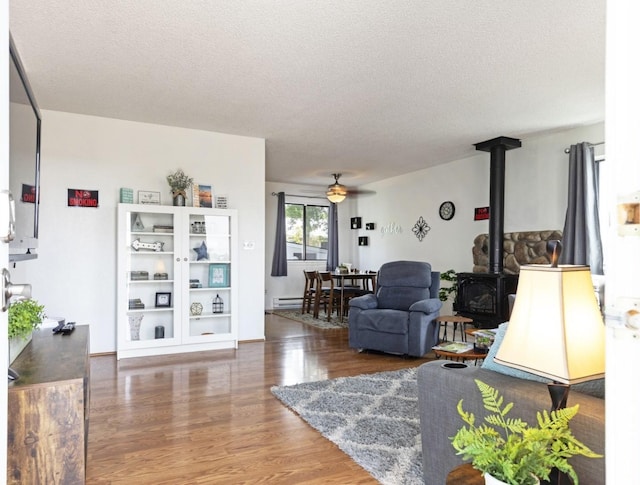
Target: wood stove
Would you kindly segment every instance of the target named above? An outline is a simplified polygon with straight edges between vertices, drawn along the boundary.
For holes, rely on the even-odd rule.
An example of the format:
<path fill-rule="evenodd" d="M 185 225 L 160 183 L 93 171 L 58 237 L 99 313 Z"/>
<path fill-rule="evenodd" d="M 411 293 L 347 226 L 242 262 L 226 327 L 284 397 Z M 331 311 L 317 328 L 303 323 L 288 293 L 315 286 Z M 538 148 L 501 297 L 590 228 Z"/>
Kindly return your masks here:
<path fill-rule="evenodd" d="M 490 152 L 490 208 L 489 231 L 489 273 L 458 273 L 456 307 L 458 314 L 474 319 L 475 326 L 482 328 L 492 328 L 507 320 L 509 316 L 508 295 L 516 292 L 518 276 L 504 274 L 503 250 L 504 218 L 505 151 L 521 147 L 521 140 L 503 136 L 475 144 L 476 150 Z"/>

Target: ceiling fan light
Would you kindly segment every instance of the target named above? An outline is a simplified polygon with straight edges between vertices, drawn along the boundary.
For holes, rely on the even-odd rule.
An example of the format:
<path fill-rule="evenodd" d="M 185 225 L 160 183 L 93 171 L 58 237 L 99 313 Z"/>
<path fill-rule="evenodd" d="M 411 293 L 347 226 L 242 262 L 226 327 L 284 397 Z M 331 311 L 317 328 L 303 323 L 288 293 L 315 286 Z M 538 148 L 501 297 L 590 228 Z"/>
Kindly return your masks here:
<path fill-rule="evenodd" d="M 329 201 L 335 203 L 339 203 L 343 201 L 346 197 L 345 195 L 337 193 L 327 192 L 327 197 Z"/>
<path fill-rule="evenodd" d="M 329 201 L 335 203 L 339 203 L 343 201 L 346 197 L 347 193 L 345 186 L 341 185 L 338 181 L 341 174 L 331 174 L 334 176 L 335 182 L 334 184 L 328 186 L 328 190 L 326 194 Z"/>

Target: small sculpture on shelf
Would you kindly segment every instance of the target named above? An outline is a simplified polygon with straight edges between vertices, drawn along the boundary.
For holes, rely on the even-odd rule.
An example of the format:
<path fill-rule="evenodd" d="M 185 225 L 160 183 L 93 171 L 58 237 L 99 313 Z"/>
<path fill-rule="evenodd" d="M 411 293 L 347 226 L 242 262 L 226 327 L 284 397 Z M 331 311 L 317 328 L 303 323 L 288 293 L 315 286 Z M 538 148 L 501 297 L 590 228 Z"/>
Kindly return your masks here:
<path fill-rule="evenodd" d="M 203 307 L 201 303 L 199 302 L 195 302 L 190 305 L 190 314 L 193 316 L 200 316 L 202 313 Z"/>
<path fill-rule="evenodd" d="M 140 332 L 141 322 L 144 316 L 142 313 L 137 315 L 130 315 L 129 320 L 131 339 L 132 341 L 136 341 L 140 340 Z"/>
<path fill-rule="evenodd" d="M 207 246 L 205 242 L 206 241 L 202 241 L 201 245 L 192 249 L 197 253 L 197 261 L 205 260 L 209 260 L 209 255 Z"/>
<path fill-rule="evenodd" d="M 220 298 L 219 294 L 217 294 L 213 301 L 212 308 L 212 313 L 217 314 L 223 313 L 224 311 L 224 303 L 222 299 L 223 298 Z"/>

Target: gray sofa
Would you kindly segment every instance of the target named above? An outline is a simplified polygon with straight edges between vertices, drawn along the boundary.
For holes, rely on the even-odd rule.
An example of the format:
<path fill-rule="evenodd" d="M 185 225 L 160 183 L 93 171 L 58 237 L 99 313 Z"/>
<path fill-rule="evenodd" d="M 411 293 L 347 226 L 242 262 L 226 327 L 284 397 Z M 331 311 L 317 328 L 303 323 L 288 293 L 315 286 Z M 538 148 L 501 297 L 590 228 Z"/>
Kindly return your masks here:
<path fill-rule="evenodd" d="M 417 357 L 421 357 L 437 344 L 439 327 L 435 319 L 439 314 L 442 303 L 438 297 L 440 282 L 440 273 L 432 271 L 430 263 L 411 261 L 394 261 L 382 265 L 379 269 L 375 294 L 369 294 L 351 299 L 349 303 L 349 347 L 359 349 L 374 350 Z"/>
<path fill-rule="evenodd" d="M 447 368 L 443 366 L 452 362 L 438 360 L 421 365 L 418 370 L 418 388 L 424 479 L 425 485 L 443 485 L 449 472 L 463 462 L 451 446 L 450 439 L 463 424 L 455 408 L 459 400 L 464 398 L 464 410 L 473 412 L 477 418 L 486 414 L 474 379 L 478 379 L 497 389 L 504 395 L 505 401 L 514 403 L 510 416 L 524 418 L 528 423 L 536 424 L 535 412 L 550 408 L 550 399 L 546 384 L 509 376 L 471 364 L 463 368 Z M 571 422 L 571 428 L 575 436 L 597 453 L 604 454 L 604 399 L 578 391 L 579 386 L 573 386 L 569 395 L 568 405 L 580 404 L 578 415 Z M 590 459 L 582 457 L 574 457 L 571 462 L 575 469 L 582 485 L 596 485 L 605 484 L 605 458 Z"/>

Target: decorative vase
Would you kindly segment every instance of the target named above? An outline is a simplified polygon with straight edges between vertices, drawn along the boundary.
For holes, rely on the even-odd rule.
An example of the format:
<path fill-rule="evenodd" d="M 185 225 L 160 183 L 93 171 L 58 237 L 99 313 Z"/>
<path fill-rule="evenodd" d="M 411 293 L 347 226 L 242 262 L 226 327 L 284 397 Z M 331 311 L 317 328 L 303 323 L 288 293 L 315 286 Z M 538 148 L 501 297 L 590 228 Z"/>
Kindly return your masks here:
<path fill-rule="evenodd" d="M 130 332 L 131 336 L 131 340 L 140 340 L 140 329 L 142 320 L 144 315 L 130 315 L 129 318 Z"/>
<path fill-rule="evenodd" d="M 184 192 L 182 191 L 176 191 L 172 193 L 173 197 L 173 205 L 176 206 L 185 206 L 186 201 Z"/>
<path fill-rule="evenodd" d="M 32 332 L 27 337 L 23 338 L 19 337 L 14 337 L 9 339 L 9 365 L 11 365 L 20 354 L 26 347 L 32 339 Z"/>
<path fill-rule="evenodd" d="M 484 473 L 484 475 L 485 485 L 509 485 L 508 483 L 498 479 L 494 477 L 488 473 Z M 538 485 L 540 484 L 539 478 L 535 477 L 533 478 L 537 481 L 534 482 Z"/>

